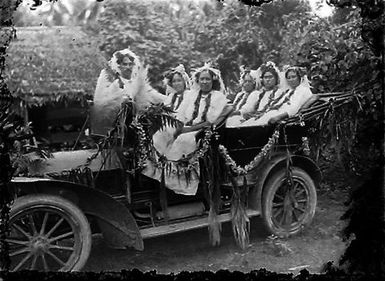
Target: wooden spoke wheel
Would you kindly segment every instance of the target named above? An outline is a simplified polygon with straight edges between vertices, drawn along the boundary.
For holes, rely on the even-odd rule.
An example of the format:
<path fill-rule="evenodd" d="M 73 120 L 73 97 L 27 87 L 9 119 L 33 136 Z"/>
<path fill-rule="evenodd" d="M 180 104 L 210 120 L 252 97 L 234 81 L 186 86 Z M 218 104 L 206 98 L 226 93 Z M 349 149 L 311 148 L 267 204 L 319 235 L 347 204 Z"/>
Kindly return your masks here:
<path fill-rule="evenodd" d="M 22 269 L 45 271 L 76 271 L 81 269 L 85 264 L 90 253 L 92 240 L 90 227 L 87 219 L 80 209 L 73 203 L 60 197 L 42 194 L 37 194 L 20 197 L 16 199 L 10 213 L 10 235 L 6 240 L 10 245 L 11 271 L 24 270 Z"/>
<path fill-rule="evenodd" d="M 265 186 L 263 197 L 262 208 L 263 219 L 268 231 L 280 237 L 286 237 L 297 233 L 306 226 L 311 223 L 315 213 L 317 198 L 315 184 L 311 177 L 303 170 L 297 167 L 293 167 L 292 172 L 292 185 L 288 184 L 286 180 L 286 170 L 284 169 L 272 175 Z"/>

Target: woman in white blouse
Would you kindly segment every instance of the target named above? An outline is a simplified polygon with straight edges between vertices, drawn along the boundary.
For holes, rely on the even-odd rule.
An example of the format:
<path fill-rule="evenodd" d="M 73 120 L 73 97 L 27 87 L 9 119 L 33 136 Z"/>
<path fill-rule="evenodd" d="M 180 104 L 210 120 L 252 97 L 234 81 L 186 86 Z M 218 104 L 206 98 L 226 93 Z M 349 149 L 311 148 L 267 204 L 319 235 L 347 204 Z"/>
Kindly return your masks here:
<path fill-rule="evenodd" d="M 154 146 L 162 156 L 171 161 L 176 161 L 188 156 L 199 148 L 196 140 L 196 136 L 199 131 L 216 123 L 225 111 L 227 100 L 225 93 L 225 88 L 219 71 L 208 64 L 206 64 L 194 72 L 193 77 L 193 81 L 192 90 L 184 92 L 184 98 L 175 115 L 176 118 L 182 122 L 184 126 L 177 129 L 173 128 L 168 128 L 169 138 L 159 139 L 160 143 L 157 145 L 154 140 Z M 190 175 L 188 181 L 183 173 L 178 174 L 178 167 L 173 166 L 170 173 L 165 173 L 165 186 L 176 193 L 186 195 L 195 195 L 199 184 L 199 166 L 194 169 Z M 159 181 L 161 180 L 161 170 L 157 168 L 148 160 L 147 166 L 142 173 L 143 174 Z M 161 146 L 162 152 L 157 148 Z"/>
<path fill-rule="evenodd" d="M 184 66 L 181 64 L 176 67 L 171 69 L 165 76 L 166 92 L 167 97 L 164 102 L 165 105 L 170 107 L 174 111 L 173 115 L 175 118 L 185 97 L 191 88 L 191 80 L 189 76 L 186 72 Z M 155 148 L 161 155 L 165 154 L 173 140 L 176 129 L 172 127 L 167 126 L 161 130 L 157 131 L 153 136 L 153 143 Z"/>
<path fill-rule="evenodd" d="M 267 112 L 274 103 L 276 99 L 280 97 L 283 93 L 283 89 L 279 87 L 280 82 L 279 75 L 279 71 L 271 61 L 260 67 L 262 88 L 258 91 L 252 92 L 248 98 L 244 106 L 241 107 L 239 111 L 234 113 L 235 116 L 231 117 L 227 120 L 226 127 L 240 127 L 253 126 L 254 121 Z"/>
<path fill-rule="evenodd" d="M 193 77 L 193 85 L 192 90 L 187 93 L 175 117 L 186 125 L 176 131 L 175 136 L 176 138 L 170 149 L 165 156 L 170 160 L 177 160 L 193 152 L 197 149 L 197 145 L 195 141 L 195 134 L 201 129 L 210 126 L 216 122 L 223 112 L 228 101 L 225 94 L 225 88 L 221 76 L 220 71 L 214 68 L 210 64 L 206 64 L 194 72 Z"/>
<path fill-rule="evenodd" d="M 257 71 L 253 70 L 248 70 L 241 66 L 240 80 L 240 84 L 242 87 L 242 89 L 235 97 L 232 105 L 235 112 L 238 111 L 245 105 L 248 98 L 252 92 L 256 90 L 257 86 L 257 82 L 259 85 L 259 80 L 257 76 Z"/>
<path fill-rule="evenodd" d="M 191 80 L 185 70 L 183 64 L 179 64 L 177 67 L 173 68 L 165 75 L 166 93 L 167 97 L 164 104 L 170 106 L 176 112 L 180 106 L 182 102 L 184 97 L 184 93 L 189 90 L 190 90 L 191 86 Z"/>
<path fill-rule="evenodd" d="M 277 98 L 273 106 L 271 106 L 268 112 L 267 112 L 254 122 L 255 125 L 262 126 L 260 125 L 274 124 L 283 119 L 294 116 L 302 107 L 306 103 L 314 98 L 310 88 L 310 85 L 306 77 L 298 67 L 288 67 L 285 72 L 285 78 L 287 83 L 289 87 L 284 93 L 281 97 Z"/>

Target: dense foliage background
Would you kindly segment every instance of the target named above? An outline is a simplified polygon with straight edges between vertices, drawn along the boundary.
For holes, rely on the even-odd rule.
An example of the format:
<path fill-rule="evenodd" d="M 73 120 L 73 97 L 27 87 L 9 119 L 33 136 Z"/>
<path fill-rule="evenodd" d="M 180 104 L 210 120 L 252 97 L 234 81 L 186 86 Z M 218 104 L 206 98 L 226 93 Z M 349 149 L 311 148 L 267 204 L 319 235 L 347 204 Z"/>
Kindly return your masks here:
<path fill-rule="evenodd" d="M 47 6 L 35 14 L 29 10 L 30 6 L 21 6 L 15 14 L 15 26 L 32 25 L 82 25 L 89 35 L 98 40 L 100 49 L 108 59 L 114 51 L 129 47 L 141 56 L 150 65 L 150 79 L 153 84 L 160 83 L 163 72 L 179 63 L 185 64 L 188 70 L 201 65 L 205 60 L 215 61 L 222 72 L 226 84 L 234 90 L 238 78 L 240 65 L 245 64 L 255 68 L 268 59 L 273 59 L 278 65 L 293 64 L 306 66 L 312 80 L 315 92 L 339 91 L 348 89 L 379 78 L 381 67 L 381 53 L 370 48 L 370 44 L 363 42 L 361 31 L 363 25 L 359 6 L 336 8 L 331 17 L 323 18 L 316 17 L 307 0 L 293 0 L 277 1 L 259 6 L 248 6 L 239 1 L 204 1 L 186 1 L 180 0 L 160 1 L 112 0 L 100 2 L 83 0 L 79 1 L 67 0 Z"/>

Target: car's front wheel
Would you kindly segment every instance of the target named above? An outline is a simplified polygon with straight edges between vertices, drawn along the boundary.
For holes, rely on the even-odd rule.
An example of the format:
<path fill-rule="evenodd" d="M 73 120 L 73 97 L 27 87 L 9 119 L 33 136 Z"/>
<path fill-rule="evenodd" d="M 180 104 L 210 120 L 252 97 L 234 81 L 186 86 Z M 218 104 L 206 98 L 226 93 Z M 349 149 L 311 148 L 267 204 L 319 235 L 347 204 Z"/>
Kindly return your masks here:
<path fill-rule="evenodd" d="M 10 249 L 9 253 L 11 260 L 11 271 L 15 271 L 24 269 L 44 271 L 76 271 L 81 269 L 85 264 L 90 254 L 92 239 L 90 227 L 87 218 L 79 208 L 71 202 L 61 197 L 43 194 L 37 194 L 19 197 L 15 201 L 10 212 L 10 236 L 5 240 L 9 243 Z"/>

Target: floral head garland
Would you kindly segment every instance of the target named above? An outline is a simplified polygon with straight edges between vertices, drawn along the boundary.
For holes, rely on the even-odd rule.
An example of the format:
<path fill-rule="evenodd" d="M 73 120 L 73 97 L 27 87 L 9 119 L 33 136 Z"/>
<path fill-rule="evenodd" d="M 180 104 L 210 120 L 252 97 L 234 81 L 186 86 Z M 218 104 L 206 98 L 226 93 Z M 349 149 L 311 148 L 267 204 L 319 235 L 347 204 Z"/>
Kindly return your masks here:
<path fill-rule="evenodd" d="M 164 85 L 171 87 L 172 80 L 174 75 L 177 74 L 181 75 L 181 76 L 184 81 L 185 85 L 185 89 L 190 89 L 191 87 L 191 80 L 189 76 L 186 72 L 183 64 L 179 64 L 177 67 L 173 68 L 165 74 L 165 77 L 163 81 L 164 83 Z"/>
<path fill-rule="evenodd" d="M 286 80 L 286 76 L 289 71 L 294 71 L 300 79 L 300 84 L 306 87 L 308 87 L 310 88 L 311 86 L 306 74 L 306 68 L 302 67 L 294 66 L 289 66 L 287 65 L 283 67 L 283 71 L 285 80 Z"/>
<path fill-rule="evenodd" d="M 260 68 L 257 70 L 251 70 L 251 69 L 246 67 L 244 65 L 240 66 L 240 79 L 239 84 L 242 85 L 243 85 L 245 76 L 249 74 L 254 81 L 255 83 L 255 88 L 257 89 L 259 88 L 261 84 L 260 77 L 261 76 L 260 72 Z"/>
<path fill-rule="evenodd" d="M 108 63 L 111 69 L 118 74 L 121 75 L 121 72 L 120 65 L 124 58 L 127 57 L 133 62 L 132 72 L 131 77 L 132 77 L 138 73 L 141 64 L 138 56 L 133 52 L 129 49 L 127 49 L 129 48 L 114 52 L 112 57 Z"/>
<path fill-rule="evenodd" d="M 199 89 L 200 88 L 199 83 L 199 76 L 202 72 L 207 71 L 212 75 L 213 82 L 216 81 L 219 83 L 219 88 L 218 90 L 224 93 L 225 93 L 226 89 L 222 78 L 219 70 L 213 67 L 212 67 L 211 63 L 205 63 L 204 66 L 201 67 L 195 70 L 192 75 L 193 81 L 193 85 L 191 86 L 195 89 Z"/>
<path fill-rule="evenodd" d="M 277 84 L 278 86 L 280 83 L 280 72 L 276 66 L 274 62 L 269 61 L 269 62 L 266 63 L 261 65 L 259 69 L 260 69 L 260 74 L 261 72 L 260 78 L 262 82 L 263 78 L 263 77 L 266 72 L 270 72 L 275 76 Z"/>

